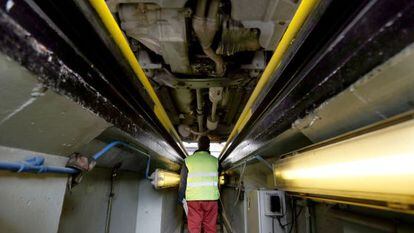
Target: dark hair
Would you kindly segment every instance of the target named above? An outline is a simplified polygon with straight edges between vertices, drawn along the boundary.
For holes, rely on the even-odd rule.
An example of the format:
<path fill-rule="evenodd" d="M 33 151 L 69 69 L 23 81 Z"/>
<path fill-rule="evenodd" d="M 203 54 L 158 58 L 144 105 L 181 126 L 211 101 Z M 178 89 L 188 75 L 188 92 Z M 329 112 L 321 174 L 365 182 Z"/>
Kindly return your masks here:
<path fill-rule="evenodd" d="M 210 144 L 210 140 L 208 136 L 201 136 L 198 141 L 198 149 L 201 150 L 209 150 Z"/>

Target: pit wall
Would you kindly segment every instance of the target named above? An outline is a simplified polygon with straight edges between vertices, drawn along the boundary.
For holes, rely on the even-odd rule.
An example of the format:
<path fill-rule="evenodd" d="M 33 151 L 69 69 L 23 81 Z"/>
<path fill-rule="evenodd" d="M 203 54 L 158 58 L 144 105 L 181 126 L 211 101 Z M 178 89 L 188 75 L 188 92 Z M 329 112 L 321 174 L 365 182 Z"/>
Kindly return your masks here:
<path fill-rule="evenodd" d="M 114 195 L 112 203 L 112 211 L 110 219 L 109 232 L 124 233 L 171 233 L 178 232 L 181 228 L 181 214 L 176 203 L 176 190 L 155 191 L 149 181 L 142 178 L 142 176 L 131 172 L 120 172 L 115 179 L 114 184 Z M 58 233 L 68 233 L 77 232 L 88 233 L 105 232 L 111 177 L 111 169 L 96 168 L 85 176 L 82 182 L 71 191 L 66 193 L 59 229 Z"/>
<path fill-rule="evenodd" d="M 276 220 L 274 226 L 273 232 L 257 232 L 260 233 L 382 233 L 387 232 L 410 233 L 414 233 L 414 215 L 405 214 L 394 212 L 348 205 L 317 202 L 287 195 L 287 201 L 286 206 L 287 215 L 281 219 L 281 224 L 286 225 L 283 229 Z M 261 163 L 257 162 L 246 166 L 242 181 L 243 181 L 244 192 L 241 192 L 239 198 L 237 198 L 237 190 L 238 178 L 233 178 L 221 189 L 221 197 L 224 207 L 227 216 L 234 233 L 252 233 L 247 230 L 249 222 L 247 216 L 247 195 L 250 191 L 258 189 L 275 189 L 273 185 L 271 171 Z M 243 165 L 225 171 L 235 177 L 239 177 L 243 170 Z M 295 199 L 294 206 L 292 200 Z"/>
<path fill-rule="evenodd" d="M 0 171 L 0 232 L 15 233 L 40 232 L 45 233 L 57 233 L 66 186 L 67 176 L 63 175 L 18 173 L 6 171 Z M 22 161 L 34 153 L 29 151 L 0 146 L 0 161 L 6 161 L 11 162 Z M 53 166 L 65 166 L 67 158 L 40 153 L 36 153 L 36 155 L 43 156 L 46 160 L 46 165 Z"/>
<path fill-rule="evenodd" d="M 222 187 L 221 192 L 221 199 L 223 203 L 225 211 L 231 226 L 235 233 L 248 233 L 248 223 L 246 214 L 247 208 L 247 194 L 251 191 L 258 189 L 272 189 L 273 185 L 270 169 L 261 163 L 256 163 L 251 165 L 247 165 L 245 169 L 242 181 L 245 190 L 239 194 L 236 188 L 239 180 L 231 179 L 228 184 Z M 231 176 L 236 177 L 240 176 L 243 172 L 243 164 L 227 171 Z M 273 226 L 278 233 L 279 226 Z"/>
<path fill-rule="evenodd" d="M 85 174 L 82 182 L 71 190 L 67 189 L 68 176 L 61 174 L 42 174 L 20 173 L 8 171 L 0 171 L 0 232 L 15 233 L 40 232 L 45 233 L 70 233 L 77 232 L 88 233 L 105 232 L 105 228 L 110 190 L 112 169 L 102 168 L 95 168 L 90 172 Z M 182 210 L 177 204 L 177 189 L 154 190 L 149 181 L 143 178 L 142 173 L 120 171 L 114 180 L 113 187 L 114 192 L 110 222 L 109 232 L 120 233 L 179 233 L 182 227 Z M 16 162 L 25 160 L 34 155 L 45 157 L 45 165 L 50 166 L 65 167 L 68 157 L 53 155 L 13 148 L 0 146 L 0 161 Z"/>

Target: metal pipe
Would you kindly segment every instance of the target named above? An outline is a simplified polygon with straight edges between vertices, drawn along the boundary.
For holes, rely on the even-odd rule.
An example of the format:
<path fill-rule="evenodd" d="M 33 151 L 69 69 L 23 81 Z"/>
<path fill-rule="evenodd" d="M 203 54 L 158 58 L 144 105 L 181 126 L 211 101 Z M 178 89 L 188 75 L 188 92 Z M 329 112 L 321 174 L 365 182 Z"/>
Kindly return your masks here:
<path fill-rule="evenodd" d="M 216 68 L 216 74 L 219 76 L 223 76 L 225 72 L 224 62 L 221 56 L 215 53 L 211 46 L 213 42 L 214 38 L 216 34 L 219 29 L 219 21 L 217 15 L 220 3 L 220 0 L 213 0 L 210 5 L 208 11 L 208 19 L 205 15 L 206 5 L 206 0 L 202 0 L 198 2 L 195 16 L 194 16 L 192 24 L 195 33 L 205 54 L 211 59 L 215 62 Z"/>
<path fill-rule="evenodd" d="M 195 15 L 202 18 L 205 16 L 206 12 L 207 0 L 198 0 L 196 10 Z"/>
<path fill-rule="evenodd" d="M 212 104 L 212 108 L 211 117 L 212 121 L 214 121 L 215 123 L 216 119 L 216 114 L 218 102 L 213 102 Z"/>
<path fill-rule="evenodd" d="M 201 91 L 201 89 L 196 89 L 197 108 L 197 118 L 199 131 L 200 133 L 203 132 L 203 117 L 204 119 L 203 112 L 203 101 Z"/>
<path fill-rule="evenodd" d="M 252 109 L 253 105 L 257 98 L 271 78 L 276 69 L 277 69 L 290 45 L 301 28 L 305 21 L 319 1 L 320 0 L 303 0 L 300 4 L 292 20 L 283 36 L 280 41 L 271 59 L 267 65 L 255 88 L 243 110 L 224 147 L 220 155 L 222 157 L 229 146 L 234 137 L 242 130 L 247 122 L 250 118 L 252 114 Z"/>
<path fill-rule="evenodd" d="M 207 120 L 207 129 L 212 131 L 214 130 L 218 127 L 218 123 L 217 110 L 218 104 L 223 98 L 223 88 L 221 87 L 213 87 L 209 88 L 209 98 L 212 104 L 211 115 Z"/>
<path fill-rule="evenodd" d="M 212 0 L 210 4 L 208 13 L 207 18 L 212 19 L 216 19 L 218 14 L 218 10 L 220 5 L 220 0 Z"/>

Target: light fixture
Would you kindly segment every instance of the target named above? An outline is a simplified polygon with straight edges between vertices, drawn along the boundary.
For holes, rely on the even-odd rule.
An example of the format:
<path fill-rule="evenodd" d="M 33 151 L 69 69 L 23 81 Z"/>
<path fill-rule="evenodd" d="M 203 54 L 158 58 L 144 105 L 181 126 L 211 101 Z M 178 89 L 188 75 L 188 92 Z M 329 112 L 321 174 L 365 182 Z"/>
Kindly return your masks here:
<path fill-rule="evenodd" d="M 280 189 L 293 192 L 315 195 L 381 201 L 391 206 L 400 206 L 397 208 L 405 208 L 412 209 L 414 205 L 414 120 L 411 120 L 360 136 L 319 148 L 304 152 L 277 162 L 274 167 L 274 174 L 276 178 L 276 186 Z"/>
<path fill-rule="evenodd" d="M 176 187 L 179 185 L 180 181 L 180 175 L 176 173 L 160 169 L 156 169 L 150 178 L 152 179 L 152 185 L 157 189 L 162 189 L 167 188 Z"/>
<path fill-rule="evenodd" d="M 219 176 L 219 183 L 220 185 L 224 185 L 226 183 L 226 179 L 224 174 L 223 174 Z"/>

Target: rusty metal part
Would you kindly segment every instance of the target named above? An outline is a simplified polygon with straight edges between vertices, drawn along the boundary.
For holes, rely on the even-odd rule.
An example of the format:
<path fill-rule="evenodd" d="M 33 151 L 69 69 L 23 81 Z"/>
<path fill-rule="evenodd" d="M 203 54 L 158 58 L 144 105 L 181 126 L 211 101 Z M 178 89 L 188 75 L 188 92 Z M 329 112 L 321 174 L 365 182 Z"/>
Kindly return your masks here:
<path fill-rule="evenodd" d="M 208 12 L 206 12 L 207 8 L 207 0 L 200 0 L 197 5 L 196 13 L 193 19 L 192 25 L 195 32 L 204 52 L 209 58 L 215 62 L 216 66 L 216 75 L 223 76 L 225 72 L 225 67 L 224 62 L 221 56 L 215 53 L 211 46 L 213 42 L 215 36 L 219 29 L 219 20 L 217 15 L 220 2 L 220 0 L 212 0 L 208 8 Z"/>
<path fill-rule="evenodd" d="M 215 87 L 239 86 L 243 86 L 247 84 L 251 80 L 247 77 L 242 75 L 235 75 L 231 78 L 226 77 L 204 78 L 190 78 L 192 79 L 184 78 L 178 78 L 170 73 L 165 72 L 161 73 L 156 73 L 152 79 L 160 85 L 164 85 L 173 88 L 184 88 L 195 89 Z"/>
<path fill-rule="evenodd" d="M 255 51 L 260 49 L 259 36 L 259 32 L 257 29 L 245 28 L 239 23 L 236 21 L 229 19 L 223 23 L 221 40 L 218 47 L 216 51 L 217 54 L 225 55 L 229 56 L 242 51 Z"/>
<path fill-rule="evenodd" d="M 197 108 L 197 117 L 199 132 L 203 132 L 203 117 L 204 119 L 203 110 L 203 102 L 202 93 L 201 89 L 196 89 Z"/>
<path fill-rule="evenodd" d="M 408 29 L 413 27 L 413 15 L 408 13 L 413 9 L 414 5 L 412 1 L 403 1 L 404 4 L 393 1 L 380 1 L 369 4 L 365 2 L 355 1 L 360 7 L 348 7 L 348 2 L 345 6 L 340 2 L 333 1 L 329 6 L 316 25 L 307 24 L 308 32 L 299 34 L 296 41 L 300 41 L 303 35 L 307 35 L 303 43 L 296 45 L 299 46 L 292 57 L 286 60 L 285 68 L 276 74 L 280 78 L 275 78 L 263 91 L 255 107 L 251 110 L 253 114 L 250 121 L 222 157 L 224 164 L 234 163 L 264 147 L 270 148 L 275 138 L 280 136 L 292 127 L 292 123 L 313 110 L 324 102 L 347 88 L 374 68 L 382 64 L 408 46 L 414 42 L 414 32 Z M 321 33 L 325 35 L 322 39 Z M 330 22 L 324 25 L 323 22 Z M 388 12 L 384 14 L 378 12 Z"/>

